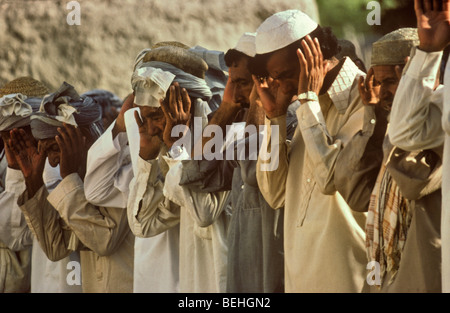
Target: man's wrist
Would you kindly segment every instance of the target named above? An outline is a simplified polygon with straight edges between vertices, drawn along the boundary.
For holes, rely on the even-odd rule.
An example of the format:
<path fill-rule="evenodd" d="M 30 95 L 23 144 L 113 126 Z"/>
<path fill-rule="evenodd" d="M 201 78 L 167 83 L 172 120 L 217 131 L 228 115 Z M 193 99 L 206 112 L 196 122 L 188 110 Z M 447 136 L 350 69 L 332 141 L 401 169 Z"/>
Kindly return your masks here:
<path fill-rule="evenodd" d="M 25 179 L 26 185 L 28 192 L 28 197 L 31 198 L 35 195 L 40 188 L 44 185 L 44 182 L 42 176 L 31 176 L 26 178 Z"/>
<path fill-rule="evenodd" d="M 112 132 L 113 140 L 119 133 L 126 132 L 126 129 L 125 128 L 120 126 L 117 122 L 117 120 L 116 120 L 114 125 L 112 129 Z"/>

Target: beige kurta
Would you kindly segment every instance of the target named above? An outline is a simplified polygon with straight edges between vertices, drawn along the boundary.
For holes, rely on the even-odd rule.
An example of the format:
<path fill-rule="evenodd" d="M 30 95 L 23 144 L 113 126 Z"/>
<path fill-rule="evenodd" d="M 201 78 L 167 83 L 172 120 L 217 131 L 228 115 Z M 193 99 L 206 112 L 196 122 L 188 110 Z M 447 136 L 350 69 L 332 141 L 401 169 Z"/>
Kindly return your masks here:
<path fill-rule="evenodd" d="M 366 282 L 364 290 L 368 292 L 399 293 L 409 292 L 416 293 L 432 292 L 437 293 L 441 292 L 441 234 L 440 230 L 441 214 L 442 150 L 442 146 L 432 150 L 408 152 L 392 146 L 387 136 L 384 145 L 385 163 L 390 174 L 397 184 L 401 193 L 408 201 L 412 218 L 407 234 L 405 245 L 402 251 L 398 271 L 394 280 L 390 283 L 391 276 L 388 272 L 382 281 L 382 287 L 370 286 Z M 375 195 L 380 190 L 373 190 Z"/>
<path fill-rule="evenodd" d="M 396 279 L 390 287 L 383 286 L 383 291 L 420 292 L 441 292 L 441 263 L 442 265 L 442 290 L 448 292 L 450 284 L 449 249 L 450 237 L 448 233 L 449 225 L 449 216 L 446 212 L 447 203 L 444 197 L 449 193 L 445 188 L 445 160 L 443 170 L 441 165 L 442 149 L 444 142 L 444 133 L 441 123 L 443 107 L 444 88 L 440 86 L 435 89 L 435 84 L 443 52 L 426 53 L 417 48 L 413 48 L 410 60 L 403 72 L 393 103 L 388 132 L 390 142 L 397 147 L 406 151 L 426 150 L 427 158 L 422 162 L 414 162 L 405 158 L 389 171 L 399 186 L 400 190 L 409 201 L 412 208 L 413 216 Z M 442 207 L 442 222 L 441 219 L 441 196 L 443 196 Z M 442 224 L 442 251 L 441 248 L 441 229 L 440 220 Z M 392 169 L 396 169 L 397 175 L 392 174 Z M 440 189 L 441 179 L 443 188 Z"/>
<path fill-rule="evenodd" d="M 24 180 L 21 171 L 5 168 L 6 179 L 0 178 L 0 185 L 4 183 L 5 191 L 0 187 L 1 192 L 0 195 L 0 293 L 17 293 L 30 292 L 31 288 L 31 255 L 33 238 L 23 218 L 21 211 L 15 204 L 19 193 L 23 192 L 24 188 Z M 1 173 L 1 160 L 0 163 L 0 176 L 4 176 Z"/>
<path fill-rule="evenodd" d="M 8 168 L 6 176 L 6 189 L 0 196 L 0 237 L 2 242 L 12 250 L 1 249 L 0 254 L 5 254 L 0 263 L 3 269 L 7 268 L 17 270 L 11 277 L 7 278 L 5 285 L 10 287 L 13 285 L 20 286 L 19 292 L 30 290 L 30 275 L 31 277 L 31 293 L 77 293 L 82 292 L 81 286 L 75 285 L 67 285 L 66 275 L 68 274 L 67 263 L 74 261 L 80 262 L 79 252 L 75 251 L 65 258 L 55 262 L 50 261 L 44 253 L 35 237 L 33 236 L 17 203 L 17 199 L 26 189 L 24 178 L 21 171 Z M 43 175 L 44 182 L 48 190 L 52 190 L 61 180 L 59 172 L 59 168 L 52 168 L 49 164 L 47 159 Z M 17 281 L 14 283 L 8 278 L 24 280 L 23 282 Z M 31 265 L 28 258 L 31 253 Z M 8 264 L 8 259 L 15 265 Z M 28 274 L 22 273 L 27 268 Z M 9 289 L 8 293 L 15 290 Z M 3 284 L 0 278 L 0 285 Z M 24 250 L 31 250 L 26 252 Z"/>
<path fill-rule="evenodd" d="M 75 249 L 80 249 L 83 293 L 99 293 L 113 292 L 121 293 L 133 291 L 133 271 L 134 237 L 129 228 L 125 208 L 106 208 L 94 206 L 85 200 L 83 183 L 77 174 L 70 174 L 49 195 L 44 186 L 31 199 L 27 199 L 27 195 L 25 192 L 18 201 L 30 228 L 38 240 L 42 248 L 51 260 L 58 260 L 68 255 Z"/>
<path fill-rule="evenodd" d="M 334 181 L 334 169 L 340 165 L 335 163 L 344 145 L 362 128 L 364 112 L 357 87 L 357 80 L 362 74 L 351 60 L 347 59 L 328 92 L 319 98 L 320 103 L 311 100 L 297 109 L 298 127 L 290 144 L 286 143 L 286 117 L 282 116 L 265 122 L 269 128 L 279 124 L 279 146 L 274 145 L 271 149 L 279 149 L 279 167 L 273 171 L 261 171 L 262 159 L 258 158 L 257 177 L 259 186 L 267 202 L 274 208 L 285 207 L 284 230 L 285 273 L 286 292 L 360 292 L 363 286 L 367 261 L 364 242 L 365 238 L 364 230 L 366 214 L 352 211 L 337 190 Z M 272 145 L 269 139 L 268 146 Z"/>
<path fill-rule="evenodd" d="M 0 242 L 0 293 L 21 293 L 30 292 L 30 288 L 31 274 L 30 270 L 31 264 L 31 246 L 27 248 L 17 251 L 13 251 L 7 247 L 4 243 Z"/>

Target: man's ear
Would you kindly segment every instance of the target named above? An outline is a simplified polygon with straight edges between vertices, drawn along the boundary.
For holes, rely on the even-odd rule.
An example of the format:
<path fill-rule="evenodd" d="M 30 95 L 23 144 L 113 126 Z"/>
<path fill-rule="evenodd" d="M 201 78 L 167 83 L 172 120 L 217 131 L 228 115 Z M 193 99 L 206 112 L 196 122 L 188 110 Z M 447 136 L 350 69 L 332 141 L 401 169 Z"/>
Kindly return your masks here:
<path fill-rule="evenodd" d="M 396 65 L 395 68 L 395 72 L 398 80 L 400 80 L 402 76 L 403 71 L 405 68 L 405 67 L 409 60 L 409 57 L 406 57 L 405 60 L 405 64 L 401 65 Z"/>

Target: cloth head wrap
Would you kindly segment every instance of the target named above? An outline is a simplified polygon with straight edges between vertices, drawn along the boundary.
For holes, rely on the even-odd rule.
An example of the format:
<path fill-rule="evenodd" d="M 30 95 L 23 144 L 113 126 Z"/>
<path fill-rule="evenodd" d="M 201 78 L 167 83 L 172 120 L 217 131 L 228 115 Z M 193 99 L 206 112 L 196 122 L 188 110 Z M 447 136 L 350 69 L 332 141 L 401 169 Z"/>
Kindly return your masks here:
<path fill-rule="evenodd" d="M 200 98 L 207 101 L 211 99 L 212 93 L 205 80 L 205 73 L 208 69 L 208 64 L 200 57 L 196 53 L 187 50 L 187 46 L 183 45 L 176 45 L 170 43 L 164 43 L 156 48 L 142 50 L 136 58 L 135 63 L 134 70 L 131 81 L 132 87 L 135 92 L 135 101 L 137 105 L 159 107 L 159 100 L 164 98 L 168 88 L 173 81 L 179 82 L 181 88 L 186 88 L 191 97 Z"/>
<path fill-rule="evenodd" d="M 30 124 L 32 129 L 33 136 L 38 140 L 43 139 L 52 138 L 58 135 L 57 128 L 62 126 L 65 123 L 73 125 L 77 125 L 84 128 L 88 128 L 94 139 L 100 136 L 103 131 L 102 120 L 101 122 L 102 112 L 101 106 L 93 99 L 89 97 L 80 97 L 73 86 L 65 82 L 56 92 L 45 97 L 42 101 L 39 112 L 32 116 Z"/>
<path fill-rule="evenodd" d="M 114 107 L 119 108 L 122 106 L 123 102 L 118 96 L 111 92 L 107 90 L 99 89 L 93 89 L 82 94 L 81 96 L 82 98 L 87 97 L 93 98 L 95 100 L 103 107 L 110 107 L 110 106 Z"/>
<path fill-rule="evenodd" d="M 213 111 L 217 110 L 222 102 L 223 94 L 226 84 L 228 80 L 228 68 L 225 61 L 225 53 L 222 51 L 211 50 L 197 45 L 189 50 L 197 55 L 203 59 L 208 65 L 208 69 L 205 74 L 205 80 L 210 89 L 212 94 L 211 99 L 207 102 L 212 112 Z"/>
<path fill-rule="evenodd" d="M 194 98 L 199 98 L 205 101 L 209 101 L 211 99 L 212 95 L 211 91 L 205 80 L 190 74 L 168 63 L 156 61 L 152 61 L 150 62 L 146 62 L 141 64 L 141 68 L 147 67 L 161 70 L 165 72 L 168 72 L 174 75 L 173 82 L 178 82 L 181 88 L 185 88 L 190 96 Z M 134 84 L 136 81 L 132 80 L 133 89 L 136 88 Z"/>
<path fill-rule="evenodd" d="M 122 106 L 123 102 L 118 96 L 109 91 L 101 89 L 93 89 L 81 95 L 82 98 L 89 97 L 93 99 L 101 106 L 102 110 L 102 116 L 106 116 L 108 111 L 113 107 L 119 110 L 120 110 L 121 106 Z"/>
<path fill-rule="evenodd" d="M 30 116 L 39 110 L 40 104 L 42 99 L 33 97 L 34 98 L 29 98 L 22 94 L 18 93 L 16 94 L 12 94 L 6 95 L 0 98 L 0 131 L 8 131 L 13 129 L 22 127 L 30 125 Z"/>
<path fill-rule="evenodd" d="M 372 51 L 371 66 L 382 65 L 398 65 L 405 64 L 405 58 L 409 56 L 411 51 L 411 48 L 419 44 L 419 40 L 417 30 L 416 28 L 402 28 L 387 34 L 381 38 L 372 45 Z"/>
<path fill-rule="evenodd" d="M 131 82 L 135 95 L 135 101 L 136 105 L 141 106 L 159 107 L 160 105 L 159 100 L 165 98 L 166 93 L 172 82 L 175 76 L 175 75 L 167 71 L 152 67 L 142 66 L 136 70 L 133 74 Z"/>

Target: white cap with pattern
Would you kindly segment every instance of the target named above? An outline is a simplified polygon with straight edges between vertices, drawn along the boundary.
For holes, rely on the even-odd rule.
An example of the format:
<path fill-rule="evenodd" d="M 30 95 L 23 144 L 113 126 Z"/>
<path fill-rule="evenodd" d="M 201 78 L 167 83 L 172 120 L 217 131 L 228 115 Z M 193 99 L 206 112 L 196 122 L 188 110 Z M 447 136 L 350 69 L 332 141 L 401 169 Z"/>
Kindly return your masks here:
<path fill-rule="evenodd" d="M 257 54 L 263 54 L 275 51 L 285 47 L 309 34 L 317 28 L 318 24 L 307 15 L 301 11 L 297 10 L 287 10 L 275 14 L 266 19 L 259 27 L 256 32 L 257 33 L 255 42 Z"/>

